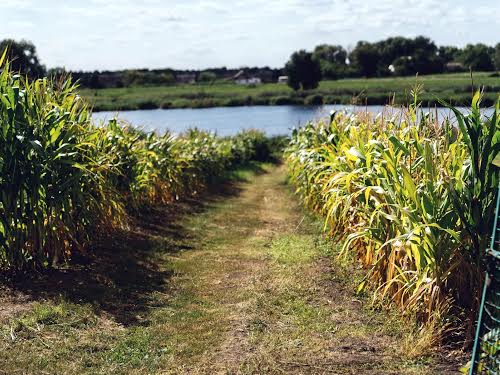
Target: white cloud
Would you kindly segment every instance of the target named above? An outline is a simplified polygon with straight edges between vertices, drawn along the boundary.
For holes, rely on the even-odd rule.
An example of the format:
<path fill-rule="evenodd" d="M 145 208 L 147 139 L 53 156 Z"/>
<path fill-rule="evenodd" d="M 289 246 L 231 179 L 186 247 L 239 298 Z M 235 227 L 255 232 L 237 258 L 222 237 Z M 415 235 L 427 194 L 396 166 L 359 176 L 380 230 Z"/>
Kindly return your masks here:
<path fill-rule="evenodd" d="M 300 48 L 312 49 L 318 43 L 331 43 L 352 46 L 359 40 L 374 41 L 392 35 L 414 36 L 422 34 L 430 37 L 440 44 L 462 45 L 481 41 L 491 44 L 498 42 L 500 3 L 490 0 L 476 0 L 474 5 L 464 0 L 456 0 L 451 4 L 436 0 L 381 0 L 377 1 L 355 0 L 201 0 L 166 1 L 158 0 L 75 0 L 71 2 L 26 0 L 22 2 L 15 0 L 1 0 L 0 5 L 0 16 L 8 14 L 0 32 L 0 38 L 24 38 L 32 40 L 37 46 L 42 59 L 47 66 L 64 65 L 71 69 L 114 69 L 130 67 L 155 67 L 198 68 L 220 65 L 232 66 L 253 65 L 282 66 L 291 53 Z"/>

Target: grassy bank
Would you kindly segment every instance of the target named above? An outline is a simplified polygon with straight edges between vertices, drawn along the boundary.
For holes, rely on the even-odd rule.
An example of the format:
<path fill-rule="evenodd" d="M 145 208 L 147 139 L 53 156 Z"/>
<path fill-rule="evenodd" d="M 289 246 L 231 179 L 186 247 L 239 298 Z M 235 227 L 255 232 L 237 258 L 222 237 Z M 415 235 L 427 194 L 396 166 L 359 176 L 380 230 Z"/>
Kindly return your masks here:
<path fill-rule="evenodd" d="M 95 110 L 124 110 L 166 108 L 196 108 L 222 106 L 267 105 L 297 104 L 301 105 L 322 104 L 388 104 L 393 98 L 397 104 L 407 104 L 411 87 L 415 85 L 415 77 L 398 77 L 400 78 L 347 79 L 335 81 L 323 81 L 316 90 L 295 92 L 284 84 L 264 84 L 256 86 L 246 86 L 219 82 L 212 85 L 186 85 L 155 87 L 141 87 L 97 90 L 81 89 L 81 94 L 89 100 Z M 417 81 L 422 84 L 425 90 L 419 97 L 425 105 L 437 104 L 436 97 L 449 101 L 457 105 L 467 105 L 471 94 L 471 80 L 469 74 L 463 73 L 422 76 Z M 500 92 L 500 77 L 487 73 L 475 73 L 474 78 L 474 86 L 485 86 L 484 104 L 491 105 L 495 99 L 495 93 Z"/>

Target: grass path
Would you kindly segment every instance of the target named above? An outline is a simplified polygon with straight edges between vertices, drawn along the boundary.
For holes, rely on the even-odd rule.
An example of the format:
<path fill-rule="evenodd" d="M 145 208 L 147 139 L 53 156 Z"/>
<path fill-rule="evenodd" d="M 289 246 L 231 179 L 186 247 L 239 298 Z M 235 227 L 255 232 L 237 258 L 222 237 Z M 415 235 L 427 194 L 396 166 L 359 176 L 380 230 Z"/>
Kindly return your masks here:
<path fill-rule="evenodd" d="M 0 374 L 60 374 L 143 374 L 147 373 L 180 374 L 448 374 L 450 364 L 439 366 L 429 359 L 411 360 L 401 354 L 408 345 L 405 329 L 398 320 L 368 309 L 353 293 L 356 278 L 346 267 L 336 266 L 332 253 L 335 247 L 321 235 L 321 225 L 302 211 L 286 185 L 283 167 L 265 166 L 265 173 L 243 175 L 249 180 L 240 183 L 230 196 L 208 199 L 202 208 L 191 204 L 183 208 L 187 211 L 196 210 L 196 215 L 179 215 L 179 220 L 171 222 L 163 212 L 153 214 L 126 240 L 111 241 L 108 250 L 117 246 L 128 249 L 121 258 L 124 263 L 103 268 L 93 264 L 82 266 L 81 279 L 69 271 L 15 288 L 11 284 L 0 288 L 0 319 L 2 337 L 0 343 Z M 54 293 L 45 292 L 54 283 L 59 285 Z M 88 273 L 99 275 L 89 280 Z"/>

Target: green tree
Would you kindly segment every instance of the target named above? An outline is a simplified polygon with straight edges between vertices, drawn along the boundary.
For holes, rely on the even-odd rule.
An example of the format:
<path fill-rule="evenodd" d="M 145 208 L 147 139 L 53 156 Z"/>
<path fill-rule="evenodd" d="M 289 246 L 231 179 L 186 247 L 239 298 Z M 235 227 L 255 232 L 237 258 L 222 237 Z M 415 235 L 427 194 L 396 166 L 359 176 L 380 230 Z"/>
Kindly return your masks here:
<path fill-rule="evenodd" d="M 438 73 L 443 71 L 444 67 L 444 63 L 438 53 L 438 48 L 432 40 L 423 36 L 418 36 L 414 38 L 392 37 L 378 42 L 374 44 L 380 55 L 377 74 L 381 76 L 385 76 L 391 73 L 391 71 L 397 75 L 412 75 L 418 73 L 423 74 Z M 394 69 L 391 69 L 391 64 Z"/>
<path fill-rule="evenodd" d="M 323 44 L 317 46 L 313 52 L 313 58 L 319 61 L 323 78 L 332 79 L 336 79 L 344 77 L 346 73 L 347 63 L 346 65 L 347 56 L 347 52 L 342 46 L 338 45 L 333 45 Z"/>
<path fill-rule="evenodd" d="M 413 66 L 414 70 L 411 74 L 425 74 L 440 73 L 444 71 L 444 62 L 439 56 L 438 48 L 434 42 L 426 37 L 418 36 L 412 40 L 413 50 L 411 56 L 414 64 Z"/>
<path fill-rule="evenodd" d="M 100 81 L 100 73 L 97 71 L 95 71 L 91 73 L 88 83 L 88 87 L 93 89 L 97 89 L 102 87 L 102 85 Z"/>
<path fill-rule="evenodd" d="M 142 70 L 126 70 L 123 76 L 123 84 L 125 87 L 136 86 L 153 86 L 170 85 L 175 82 L 175 78 L 171 72 Z"/>
<path fill-rule="evenodd" d="M 290 59 L 285 66 L 285 70 L 288 76 L 288 85 L 295 90 L 302 88 L 303 90 L 312 89 L 317 87 L 322 77 L 320 63 L 314 58 L 312 53 L 306 52 L 305 50 L 301 50 L 292 54 Z"/>
<path fill-rule="evenodd" d="M 359 75 L 367 77 L 372 77 L 377 75 L 379 63 L 381 59 L 381 55 L 377 47 L 373 44 L 363 41 L 359 41 L 350 55 L 350 60 Z"/>
<path fill-rule="evenodd" d="M 494 48 L 488 46 L 484 44 L 479 43 L 474 45 L 469 43 L 460 53 L 459 60 L 463 63 L 466 68 L 470 68 L 474 71 L 490 71 L 494 70 L 493 58 L 494 52 Z"/>
<path fill-rule="evenodd" d="M 459 56 L 460 52 L 459 48 L 458 48 L 454 46 L 440 46 L 438 50 L 438 54 L 442 60 L 444 64 L 456 61 Z"/>
<path fill-rule="evenodd" d="M 396 59 L 401 58 L 405 59 L 410 56 L 412 56 L 415 50 L 415 44 L 414 40 L 408 38 L 402 37 L 392 37 L 385 40 L 380 41 L 374 44 L 380 55 L 378 71 L 379 75 L 387 75 L 389 72 L 389 66 L 394 63 Z"/>
<path fill-rule="evenodd" d="M 408 75 L 440 73 L 444 71 L 444 61 L 436 54 L 430 53 L 426 50 L 420 49 L 416 49 L 412 55 L 408 56 L 402 56 L 395 59 L 393 63 L 394 71 L 395 75 L 402 76 Z"/>
<path fill-rule="evenodd" d="M 172 72 L 165 72 L 160 74 L 159 73 L 159 78 L 155 79 L 154 83 L 161 85 L 171 85 L 175 84 L 175 78 Z"/>
<path fill-rule="evenodd" d="M 216 79 L 217 78 L 216 74 L 210 71 L 204 71 L 202 72 L 201 72 L 198 78 L 198 81 L 203 82 L 209 83 L 213 83 Z"/>
<path fill-rule="evenodd" d="M 10 67 L 13 71 L 28 75 L 29 77 L 33 78 L 42 77 L 45 73 L 45 67 L 40 62 L 34 44 L 26 40 L 16 41 L 12 39 L 6 39 L 1 41 L 0 42 L 0 56 L 7 48 L 7 57 L 10 62 Z"/>
<path fill-rule="evenodd" d="M 494 61 L 495 67 L 497 71 L 500 71 L 500 43 L 496 43 L 498 44 L 495 46 Z"/>

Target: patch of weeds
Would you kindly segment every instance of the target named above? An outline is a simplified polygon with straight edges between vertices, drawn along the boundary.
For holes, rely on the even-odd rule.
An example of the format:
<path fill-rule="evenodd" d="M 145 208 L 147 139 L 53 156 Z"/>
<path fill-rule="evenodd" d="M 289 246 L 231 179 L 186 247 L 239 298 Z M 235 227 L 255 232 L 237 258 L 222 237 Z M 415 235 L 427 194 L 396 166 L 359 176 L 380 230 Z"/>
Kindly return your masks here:
<path fill-rule="evenodd" d="M 189 326 L 194 322 L 202 319 L 206 316 L 205 311 L 201 309 L 194 304 L 191 304 L 181 308 L 178 307 L 171 310 L 171 314 L 169 317 L 168 322 L 172 324 L 179 325 L 185 325 Z"/>
<path fill-rule="evenodd" d="M 273 240 L 268 252 L 277 262 L 288 265 L 301 264 L 307 264 L 320 254 L 324 253 L 327 249 L 329 245 L 327 241 L 316 235 L 300 234 L 287 234 L 279 237 Z"/>
<path fill-rule="evenodd" d="M 315 306 L 311 304 L 302 296 L 297 293 L 289 292 L 291 293 L 282 293 L 274 299 L 271 309 L 279 313 L 279 315 L 289 317 L 290 321 L 298 329 L 297 334 L 308 333 L 315 331 L 320 333 L 331 331 L 334 327 L 329 319 L 327 310 L 319 306 Z"/>
<path fill-rule="evenodd" d="M 251 332 L 258 333 L 262 333 L 266 331 L 268 327 L 268 325 L 265 321 L 261 319 L 256 317 L 250 322 L 249 327 Z"/>
<path fill-rule="evenodd" d="M 152 369 L 158 364 L 159 360 L 163 353 L 168 351 L 168 349 L 164 349 L 157 346 L 157 338 L 153 337 L 152 333 L 148 330 L 138 326 L 137 328 L 131 329 L 116 342 L 111 349 L 103 353 L 102 352 L 105 362 L 119 368 L 147 368 Z"/>
<path fill-rule="evenodd" d="M 38 302 L 34 304 L 32 309 L 18 318 L 11 320 L 10 324 L 2 328 L 4 335 L 8 335 L 14 341 L 19 338 L 30 339 L 48 330 L 67 331 L 74 329 L 85 329 L 95 325 L 97 321 L 97 317 L 94 313 L 92 306 L 87 304 L 81 305 L 62 301 L 55 304 L 47 302 Z"/>

